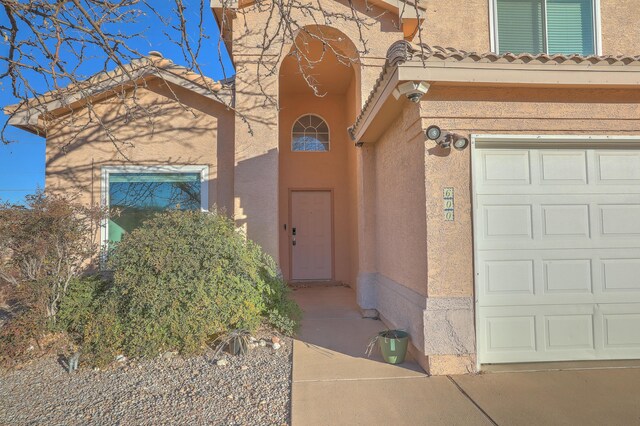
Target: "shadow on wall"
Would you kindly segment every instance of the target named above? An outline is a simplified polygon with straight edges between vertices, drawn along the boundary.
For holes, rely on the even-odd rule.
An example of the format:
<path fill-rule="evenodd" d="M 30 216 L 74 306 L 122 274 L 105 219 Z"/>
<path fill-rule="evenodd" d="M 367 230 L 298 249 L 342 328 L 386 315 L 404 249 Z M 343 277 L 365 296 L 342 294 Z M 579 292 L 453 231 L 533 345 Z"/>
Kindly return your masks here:
<path fill-rule="evenodd" d="M 78 196 L 80 202 L 96 205 L 102 202 L 102 167 L 123 165 L 203 165 L 209 167 L 209 207 L 215 205 L 236 219 L 237 225 L 244 228 L 250 238 L 264 245 L 270 243 L 265 232 L 277 225 L 268 218 L 276 212 L 265 212 L 270 204 L 263 201 L 278 194 L 274 191 L 272 195 L 264 185 L 272 179 L 264 176 L 277 173 L 278 149 L 261 149 L 261 139 L 254 134 L 247 145 L 236 151 L 234 114 L 222 104 L 173 86 L 170 94 L 162 81 L 136 90 L 134 101 L 132 92 L 125 97 L 116 97 L 93 103 L 92 111 L 79 110 L 72 116 L 60 117 L 50 130 L 47 143 L 46 174 L 46 188 L 52 192 Z M 253 127 L 268 126 L 277 127 L 275 109 L 271 116 L 256 114 L 250 118 Z M 262 100 L 257 95 L 254 101 L 256 108 Z M 236 193 L 237 186 L 242 186 L 244 190 Z M 98 120 L 106 124 L 99 125 Z M 176 101 L 173 94 L 181 101 Z"/>
<path fill-rule="evenodd" d="M 78 193 L 82 202 L 96 204 L 101 202 L 101 170 L 102 166 L 127 165 L 204 165 L 209 167 L 209 201 L 232 211 L 233 205 L 234 114 L 218 102 L 157 80 L 126 94 L 93 103 L 90 109 L 84 108 L 64 117 L 59 117 L 51 127 L 47 139 L 46 174 L 46 188 L 55 192 L 69 194 Z"/>
<path fill-rule="evenodd" d="M 259 237 L 257 237 L 262 229 L 262 221 L 259 219 L 265 215 L 265 204 L 262 200 L 273 195 L 265 192 L 260 184 L 264 182 L 260 177 L 266 174 L 271 174 L 272 168 L 277 167 L 278 161 L 278 152 L 275 148 L 267 151 L 266 153 L 239 161 L 235 167 L 236 184 L 244 186 L 246 188 L 252 188 L 252 192 L 243 191 L 243 197 L 237 197 L 235 208 L 235 217 L 237 226 L 246 230 L 248 236 L 259 241 Z M 278 225 L 274 223 L 272 226 Z"/>

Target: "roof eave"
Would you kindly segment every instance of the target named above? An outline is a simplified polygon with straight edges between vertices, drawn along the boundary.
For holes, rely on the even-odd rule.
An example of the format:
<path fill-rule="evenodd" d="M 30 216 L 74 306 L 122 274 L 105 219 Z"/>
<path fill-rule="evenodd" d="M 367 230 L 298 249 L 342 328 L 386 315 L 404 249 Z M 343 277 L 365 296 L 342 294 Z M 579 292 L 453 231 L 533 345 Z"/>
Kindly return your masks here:
<path fill-rule="evenodd" d="M 518 87 L 559 87 L 612 89 L 630 87 L 640 87 L 640 67 L 635 66 L 629 67 L 598 65 L 566 65 L 465 62 L 431 61 L 411 61 L 392 66 L 388 65 L 356 123 L 351 128 L 352 137 L 357 144 L 376 142 L 408 102 L 404 96 L 397 100 L 391 93 L 398 85 L 408 81 L 420 81 L 432 86 L 452 85 Z"/>
<path fill-rule="evenodd" d="M 4 113 L 10 116 L 8 124 L 37 135 L 46 137 L 46 129 L 44 115 L 55 116 L 62 111 L 67 112 L 74 110 L 91 101 L 101 97 L 108 98 L 116 95 L 119 89 L 134 87 L 149 79 L 158 78 L 217 102 L 223 103 L 222 97 L 213 94 L 212 90 L 168 70 L 154 67 L 148 67 L 113 77 L 97 83 L 89 89 L 79 89 L 60 99 L 39 102 L 35 99 L 36 104 L 30 107 L 26 104 L 17 107 L 13 105 L 4 108 Z"/>
<path fill-rule="evenodd" d="M 406 39 L 412 40 L 415 36 L 421 23 L 425 18 L 426 12 L 426 8 L 423 4 L 416 0 L 369 0 L 369 3 L 396 14 L 402 20 L 402 28 Z M 251 6 L 255 4 L 257 0 L 210 0 L 210 7 L 217 18 L 221 10 L 233 11 Z"/>

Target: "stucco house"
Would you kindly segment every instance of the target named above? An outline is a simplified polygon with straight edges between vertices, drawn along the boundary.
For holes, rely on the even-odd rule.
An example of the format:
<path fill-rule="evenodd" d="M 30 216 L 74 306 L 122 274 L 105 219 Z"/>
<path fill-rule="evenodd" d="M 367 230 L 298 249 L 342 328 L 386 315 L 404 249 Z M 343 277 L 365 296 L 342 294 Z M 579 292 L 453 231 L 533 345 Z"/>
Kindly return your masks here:
<path fill-rule="evenodd" d="M 319 25 L 310 13 L 295 12 L 298 28 L 294 42 L 285 45 L 285 55 L 278 55 L 279 46 L 265 46 L 262 31 L 269 19 L 268 9 L 251 1 L 237 0 L 227 7 L 214 0 L 212 6 L 237 72 L 232 86 L 191 74 L 155 53 L 136 64 L 134 78 L 123 76 L 116 89 L 95 84 L 75 95 L 73 112 L 48 104 L 45 115 L 34 107 L 13 115 L 10 123 L 47 137 L 46 187 L 51 190 L 80 191 L 86 202 L 125 203 L 129 187 L 153 181 L 161 199 L 176 181 L 184 189 L 167 203 L 202 208 L 221 207 L 278 261 L 285 279 L 292 281 L 339 281 L 354 288 L 364 315 L 379 315 L 390 326 L 409 330 L 412 353 L 430 374 L 470 373 L 492 363 L 640 358 L 640 55 L 640 11 L 635 0 L 428 0 L 415 3 L 392 0 L 352 1 L 368 25 L 360 26 L 339 19 Z M 91 109 L 106 122 L 118 123 L 109 134 L 89 125 L 79 132 L 64 117 L 82 117 L 89 97 L 101 97 Z M 139 209 L 105 227 L 103 239 L 116 240 L 142 216 L 151 201 L 140 201 Z M 158 113 L 152 129 L 132 124 L 128 118 L 147 107 Z M 322 96 L 313 93 L 296 58 L 302 52 L 316 62 L 309 72 Z M 338 16 L 351 13 L 347 0 L 322 0 L 322 8 Z M 126 97 L 132 84 L 138 85 L 136 100 Z M 368 41 L 366 54 L 357 47 L 359 39 Z M 277 73 L 261 67 L 258 57 L 269 63 Z M 213 84 L 216 97 L 201 88 Z"/>

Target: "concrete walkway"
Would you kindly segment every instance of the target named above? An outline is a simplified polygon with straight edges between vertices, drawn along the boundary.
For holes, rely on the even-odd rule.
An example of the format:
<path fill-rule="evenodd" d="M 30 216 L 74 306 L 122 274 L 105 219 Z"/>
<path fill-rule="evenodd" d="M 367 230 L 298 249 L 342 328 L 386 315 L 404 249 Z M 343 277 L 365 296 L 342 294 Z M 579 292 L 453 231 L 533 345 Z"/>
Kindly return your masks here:
<path fill-rule="evenodd" d="M 640 368 L 628 368 L 623 363 L 619 369 L 602 369 L 532 372 L 506 372 L 464 376 L 429 377 L 411 360 L 399 366 L 385 364 L 377 353 L 369 359 L 364 354 L 369 339 L 386 326 L 379 321 L 361 318 L 351 288 L 319 286 L 296 289 L 292 294 L 305 312 L 298 338 L 294 343 L 292 405 L 292 422 L 294 426 L 329 425 L 591 425 L 640 425 Z"/>

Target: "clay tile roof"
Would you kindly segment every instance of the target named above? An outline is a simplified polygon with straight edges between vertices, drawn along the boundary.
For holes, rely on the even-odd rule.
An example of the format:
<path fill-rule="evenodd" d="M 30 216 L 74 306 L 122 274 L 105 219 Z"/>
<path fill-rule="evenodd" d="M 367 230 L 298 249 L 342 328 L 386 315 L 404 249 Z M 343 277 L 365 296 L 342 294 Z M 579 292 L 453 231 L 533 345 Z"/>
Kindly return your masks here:
<path fill-rule="evenodd" d="M 45 134 L 39 123 L 39 117 L 43 114 L 47 114 L 61 108 L 67 108 L 75 102 L 104 94 L 114 93 L 115 88 L 140 81 L 150 77 L 157 77 L 181 86 L 189 90 L 226 104 L 223 98 L 229 97 L 229 93 L 222 93 L 223 89 L 232 87 L 233 81 L 223 83 L 194 72 L 163 57 L 161 53 L 153 51 L 146 56 L 134 60 L 129 63 L 110 71 L 104 71 L 96 74 L 83 81 L 69 85 L 60 89 L 48 92 L 42 95 L 14 105 L 6 106 L 3 111 L 10 116 L 9 124 L 40 134 Z"/>
<path fill-rule="evenodd" d="M 568 55 L 558 54 L 535 54 L 523 53 L 519 54 L 507 53 L 502 54 L 470 52 L 449 47 L 433 46 L 412 43 L 405 41 L 400 41 L 393 44 L 389 49 L 387 55 L 388 63 L 400 61 L 406 62 L 414 59 L 428 61 L 428 60 L 455 61 L 505 63 L 527 63 L 561 65 L 565 64 L 604 65 L 640 65 L 640 56 L 604 56 L 590 55 L 586 56 L 575 54 Z"/>
<path fill-rule="evenodd" d="M 385 64 L 368 97 L 363 106 L 360 114 L 349 131 L 353 138 L 354 132 L 364 117 L 371 103 L 382 83 L 388 75 L 391 69 L 405 62 L 421 63 L 426 66 L 429 62 L 487 63 L 502 64 L 523 64 L 560 66 L 564 65 L 604 66 L 640 66 L 640 56 L 600 56 L 594 55 L 584 56 L 576 54 L 569 55 L 555 54 L 532 54 L 526 53 L 516 54 L 510 53 L 498 54 L 489 52 L 485 53 L 470 52 L 450 47 L 433 46 L 413 43 L 403 40 L 392 43 L 387 52 Z"/>

